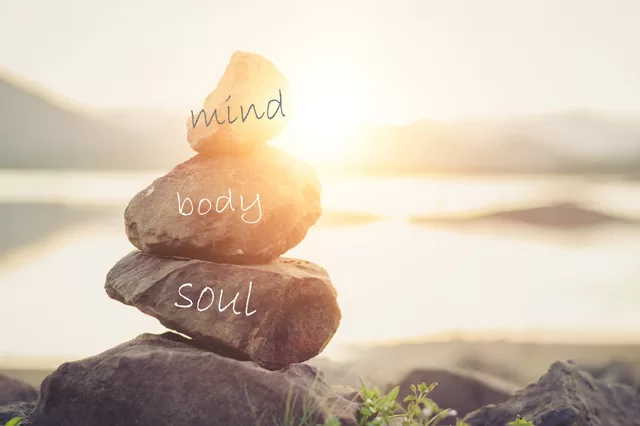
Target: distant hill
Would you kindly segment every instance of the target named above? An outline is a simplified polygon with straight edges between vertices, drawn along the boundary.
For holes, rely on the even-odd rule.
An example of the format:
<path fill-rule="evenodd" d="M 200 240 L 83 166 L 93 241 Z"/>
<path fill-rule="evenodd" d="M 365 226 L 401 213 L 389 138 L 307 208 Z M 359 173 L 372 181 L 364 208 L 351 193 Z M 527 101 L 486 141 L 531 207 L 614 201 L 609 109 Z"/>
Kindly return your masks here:
<path fill-rule="evenodd" d="M 424 120 L 405 126 L 373 126 L 362 129 L 357 139 L 362 143 L 362 156 L 351 160 L 363 169 L 396 171 L 471 172 L 524 172 L 529 173 L 546 172 L 611 172 L 632 174 L 640 172 L 640 122 L 608 120 L 593 114 L 571 112 L 564 114 L 553 114 L 496 120 L 447 122 Z"/>
<path fill-rule="evenodd" d="M 496 120 L 445 122 L 426 120 L 403 126 L 369 126 L 361 128 L 351 142 L 359 146 L 351 158 L 343 158 L 338 167 L 353 171 L 396 174 L 401 173 L 445 172 L 468 173 L 514 173 L 563 172 L 618 173 L 640 177 L 640 121 L 607 118 L 587 111 L 574 111 L 561 114 L 545 114 Z M 43 91 L 22 83 L 11 76 L 0 76 L 0 168 L 163 169 L 168 169 L 193 155 L 186 141 L 185 110 L 126 109 L 105 111 L 91 111 L 61 103 L 57 96 L 49 96 Z"/>
<path fill-rule="evenodd" d="M 170 145 L 167 140 L 155 140 L 148 135 L 137 134 L 99 119 L 80 109 L 57 103 L 55 99 L 5 74 L 0 76 L 0 168 L 31 168 L 114 169 L 166 169 L 187 158 L 188 146 L 184 149 L 180 149 L 180 141 L 175 141 Z"/>

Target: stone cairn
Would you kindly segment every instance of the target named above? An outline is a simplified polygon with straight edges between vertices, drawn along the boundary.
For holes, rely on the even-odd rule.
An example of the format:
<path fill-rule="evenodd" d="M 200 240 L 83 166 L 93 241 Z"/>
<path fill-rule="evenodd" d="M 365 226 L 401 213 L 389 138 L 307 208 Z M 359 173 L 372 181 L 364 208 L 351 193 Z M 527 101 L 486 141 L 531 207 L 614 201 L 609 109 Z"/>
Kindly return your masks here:
<path fill-rule="evenodd" d="M 194 128 L 192 117 L 187 120 L 188 140 L 197 155 L 154 182 L 131 200 L 125 212 L 127 238 L 141 251 L 133 252 L 117 263 L 107 276 L 106 291 L 111 298 L 132 306 L 156 318 L 164 325 L 208 346 L 225 349 L 269 369 L 277 369 L 312 358 L 324 348 L 337 329 L 341 316 L 334 289 L 326 272 L 310 262 L 278 257 L 300 242 L 321 214 L 320 185 L 316 174 L 309 166 L 266 144 L 266 138 L 275 136 L 283 130 L 289 115 L 279 93 L 290 94 L 289 84 L 273 64 L 256 55 L 236 52 L 216 89 L 204 102 L 204 113 Z"/>
<path fill-rule="evenodd" d="M 204 101 L 205 116 L 193 114 L 187 121 L 187 139 L 197 154 L 145 188 L 132 199 L 125 210 L 126 235 L 137 249 L 120 260 L 107 274 L 105 289 L 110 297 L 158 319 L 165 326 L 190 338 L 169 332 L 162 335 L 145 334 L 95 357 L 62 366 L 42 383 L 42 396 L 31 417 L 34 424 L 105 425 L 121 424 L 152 425 L 196 424 L 211 425 L 278 424 L 283 413 L 313 414 L 312 418 L 320 422 L 335 416 L 344 424 L 355 424 L 354 390 L 338 390 L 324 383 L 322 374 L 309 365 L 299 364 L 321 353 L 336 331 L 342 318 L 335 292 L 326 270 L 308 261 L 279 257 L 303 240 L 308 230 L 321 216 L 320 183 L 312 167 L 265 143 L 282 132 L 289 120 L 290 85 L 273 63 L 258 55 L 236 51 L 215 90 Z"/>

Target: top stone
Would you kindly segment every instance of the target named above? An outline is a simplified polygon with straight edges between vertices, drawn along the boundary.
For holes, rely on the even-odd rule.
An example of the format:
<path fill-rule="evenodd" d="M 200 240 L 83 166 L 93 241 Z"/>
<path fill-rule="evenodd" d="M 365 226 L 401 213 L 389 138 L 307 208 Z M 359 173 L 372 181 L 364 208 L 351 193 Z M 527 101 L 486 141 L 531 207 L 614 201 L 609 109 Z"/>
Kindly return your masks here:
<path fill-rule="evenodd" d="M 238 51 L 233 54 L 227 67 L 216 88 L 205 100 L 202 110 L 193 110 L 187 120 L 187 140 L 194 151 L 207 155 L 243 153 L 278 136 L 284 129 L 289 121 L 293 106 L 293 100 L 289 84 L 284 76 L 271 61 L 259 55 Z"/>

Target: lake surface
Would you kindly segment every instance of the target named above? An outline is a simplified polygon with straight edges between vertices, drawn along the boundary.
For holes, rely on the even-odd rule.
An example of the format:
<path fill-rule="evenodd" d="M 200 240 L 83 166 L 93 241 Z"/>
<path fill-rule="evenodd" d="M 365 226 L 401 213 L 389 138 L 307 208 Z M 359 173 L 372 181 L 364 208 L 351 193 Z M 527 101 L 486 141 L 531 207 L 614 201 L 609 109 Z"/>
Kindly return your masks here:
<path fill-rule="evenodd" d="M 546 204 L 552 201 L 572 201 L 616 215 L 640 218 L 640 183 L 611 178 L 589 179 L 580 176 L 546 177 L 417 177 L 407 178 L 322 176 L 325 217 L 336 219 L 346 212 L 367 215 L 368 221 L 323 220 L 310 230 L 306 239 L 286 255 L 308 259 L 327 269 L 338 292 L 343 318 L 338 333 L 324 354 L 338 358 L 346 344 L 379 341 L 394 341 L 439 336 L 474 338 L 492 337 L 531 340 L 640 342 L 640 228 L 616 225 L 578 231 L 543 229 L 524 225 L 500 224 L 453 228 L 410 224 L 410 216 L 486 212 L 508 208 Z M 114 173 L 0 171 L 0 299 L 2 306 L 0 361 L 89 356 L 143 333 L 164 330 L 156 320 L 108 298 L 103 289 L 105 275 L 117 260 L 133 249 L 124 232 L 123 211 L 129 199 L 163 173 Z"/>

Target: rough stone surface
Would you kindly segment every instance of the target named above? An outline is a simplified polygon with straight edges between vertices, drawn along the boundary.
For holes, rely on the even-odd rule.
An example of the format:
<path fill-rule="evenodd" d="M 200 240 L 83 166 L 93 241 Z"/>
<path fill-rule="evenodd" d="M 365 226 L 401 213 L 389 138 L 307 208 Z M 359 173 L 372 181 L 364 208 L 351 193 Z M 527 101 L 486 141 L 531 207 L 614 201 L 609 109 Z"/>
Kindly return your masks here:
<path fill-rule="evenodd" d="M 139 309 L 143 312 L 156 318 L 164 325 L 214 347 L 221 347 L 238 353 L 237 357 L 250 359 L 266 368 L 275 369 L 310 359 L 323 349 L 337 330 L 341 317 L 335 291 L 325 270 L 309 261 L 281 258 L 272 263 L 263 265 L 242 265 L 218 264 L 207 261 L 165 258 L 136 251 L 122 258 L 107 275 L 105 290 L 110 297 Z M 226 308 L 237 294 L 235 304 Z M 191 287 L 185 287 L 178 291 L 186 283 L 192 283 Z"/>
<path fill-rule="evenodd" d="M 171 333 L 160 335 L 144 334 L 94 357 L 62 365 L 43 381 L 41 397 L 28 419 L 32 426 L 102 426 L 125 425 L 149 426 L 172 425 L 215 426 L 298 425 L 323 423 L 328 417 L 337 416 L 343 425 L 355 425 L 359 399 L 352 390 L 332 388 L 324 382 L 321 373 L 306 364 L 296 364 L 277 372 L 266 370 L 249 361 L 238 361 L 192 346 L 187 338 Z M 301 420 L 304 411 L 308 413 L 308 424 Z M 288 404 L 292 415 L 287 419 L 285 413 Z"/>
<path fill-rule="evenodd" d="M 0 425 L 4 425 L 11 420 L 17 417 L 22 419 L 26 419 L 29 414 L 33 409 L 35 405 L 35 400 L 30 402 L 18 402 L 12 403 L 5 405 L 0 405 Z M 22 421 L 22 425 L 26 425 L 26 421 Z"/>
<path fill-rule="evenodd" d="M 294 101 L 289 84 L 284 76 L 271 61 L 259 55 L 240 51 L 233 54 L 228 65 L 215 90 L 206 98 L 202 109 L 206 112 L 206 122 L 203 114 L 198 120 L 199 110 L 193 110 L 186 121 L 188 143 L 195 151 L 209 155 L 221 153 L 240 153 L 245 152 L 274 138 L 282 132 L 290 120 L 294 107 Z"/>
<path fill-rule="evenodd" d="M 412 394 L 410 385 L 424 382 L 428 385 L 435 383 L 439 384 L 429 396 L 442 408 L 455 409 L 459 417 L 463 417 L 470 412 L 489 404 L 495 404 L 505 401 L 516 392 L 517 387 L 500 379 L 491 376 L 450 369 L 426 368 L 413 370 L 409 373 L 399 382 L 400 388 L 399 400 L 403 400 L 407 396 Z"/>
<path fill-rule="evenodd" d="M 558 362 L 552 365 L 546 374 L 541 377 L 539 381 L 526 387 L 504 403 L 482 408 L 468 415 L 465 420 L 472 426 L 486 426 L 503 425 L 520 415 L 538 426 L 640 426 L 640 397 L 634 388 L 621 384 L 608 384 L 595 378 L 572 363 Z"/>
<path fill-rule="evenodd" d="M 16 379 L 0 374 L 0 405 L 3 405 L 15 402 L 34 401 L 38 398 L 38 393 L 36 389 L 31 386 Z"/>
<path fill-rule="evenodd" d="M 310 227 L 316 223 L 322 212 L 320 196 L 321 188 L 317 175 L 312 168 L 277 149 L 266 146 L 246 156 L 222 156 L 211 158 L 198 155 L 178 166 L 166 175 L 157 179 L 133 198 L 125 210 L 125 220 L 127 236 L 134 246 L 143 251 L 160 255 L 193 258 L 235 264 L 265 263 L 273 260 L 301 242 Z M 230 192 L 230 208 L 227 200 Z"/>
<path fill-rule="evenodd" d="M 639 385 L 638 380 L 631 365 L 626 363 L 613 361 L 602 365 L 583 366 L 583 369 L 591 374 L 595 378 L 608 383 L 619 383 L 628 385 L 638 389 Z"/>

